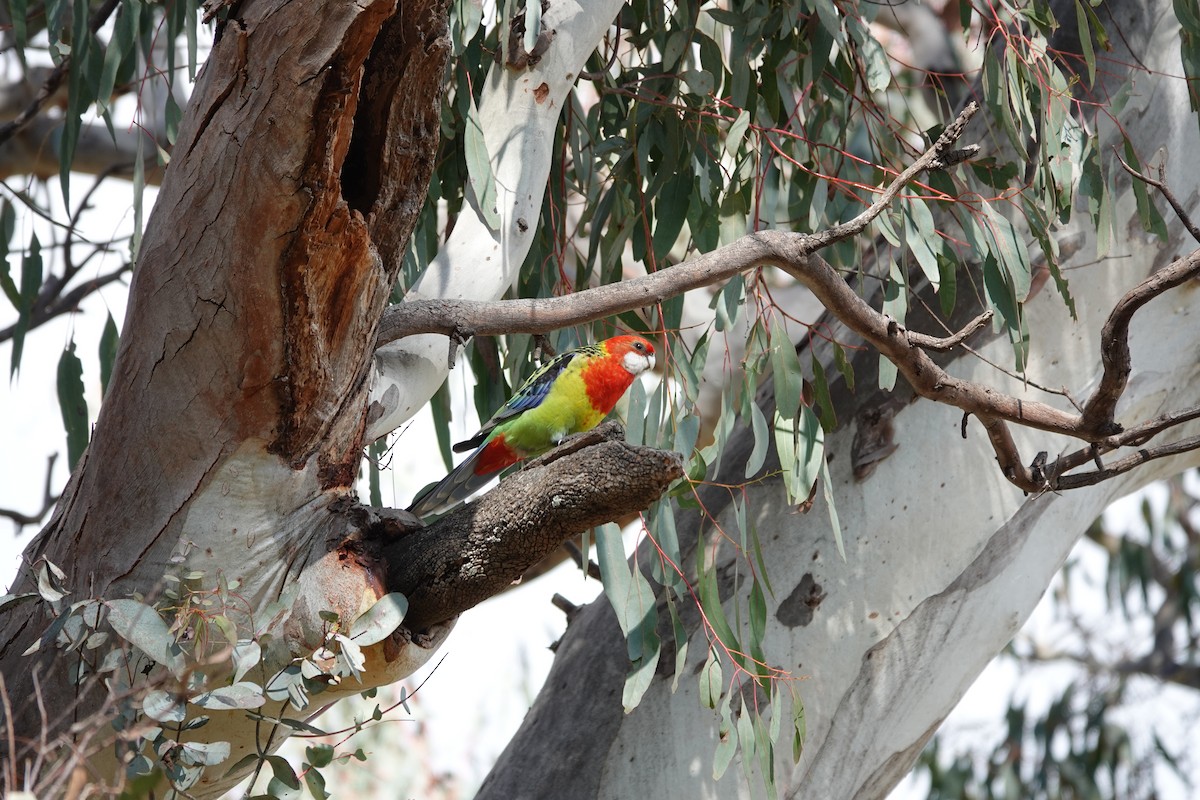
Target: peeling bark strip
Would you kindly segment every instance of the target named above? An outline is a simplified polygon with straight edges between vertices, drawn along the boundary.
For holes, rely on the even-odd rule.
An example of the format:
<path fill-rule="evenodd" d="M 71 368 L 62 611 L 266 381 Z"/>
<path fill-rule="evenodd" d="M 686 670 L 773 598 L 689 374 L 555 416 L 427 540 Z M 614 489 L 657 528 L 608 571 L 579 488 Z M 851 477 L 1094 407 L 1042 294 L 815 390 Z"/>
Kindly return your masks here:
<path fill-rule="evenodd" d="M 677 454 L 611 440 L 577 451 L 569 440 L 564 446 L 569 453 L 514 474 L 477 501 L 384 549 L 389 568 L 387 590 L 405 593 L 410 603 L 405 625 L 415 632 L 450 618 L 498 593 L 573 535 L 628 514 L 640 512 L 660 497 L 672 482 L 683 475 L 682 461 Z M 609 422 L 606 432 L 610 437 L 624 437 L 620 426 Z"/>

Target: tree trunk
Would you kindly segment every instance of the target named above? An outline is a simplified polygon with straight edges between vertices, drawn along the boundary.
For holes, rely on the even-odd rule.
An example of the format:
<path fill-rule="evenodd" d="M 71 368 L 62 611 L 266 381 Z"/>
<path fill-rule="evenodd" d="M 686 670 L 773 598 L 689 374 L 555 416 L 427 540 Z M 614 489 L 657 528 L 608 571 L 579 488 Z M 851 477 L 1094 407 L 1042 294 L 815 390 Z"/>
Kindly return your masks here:
<path fill-rule="evenodd" d="M 385 572 L 367 532 L 348 513 L 364 440 L 375 331 L 429 183 L 439 136 L 441 94 L 449 50 L 445 0 L 405 3 L 401 14 L 394 1 L 303 4 L 247 2 L 224 24 L 192 99 L 139 254 L 119 354 L 94 434 L 51 520 L 29 549 L 14 592 L 36 590 L 33 560 L 43 556 L 65 570 L 68 601 L 87 597 L 158 596 L 167 574 L 193 570 L 207 589 L 235 579 L 246 611 L 224 610 L 245 636 L 260 620 L 250 619 L 292 581 L 303 587 L 266 662 L 277 667 L 322 644 L 325 610 L 351 621 L 385 591 Z M 50 712 L 50 736 L 99 707 L 105 693 L 94 681 L 87 696 L 69 682 L 52 646 L 42 648 L 36 666 L 20 654 L 44 632 L 48 618 L 39 603 L 6 613 L 0 633 L 0 658 L 22 745 L 35 742 L 40 726 L 35 695 Z M 431 630 L 422 647 L 390 641 L 368 648 L 368 685 L 395 681 L 423 663 L 448 627 Z M 234 741 L 234 760 L 254 746 L 254 724 L 240 713 L 218 736 Z"/>
<path fill-rule="evenodd" d="M 872 386 L 868 354 L 855 364 L 859 395 L 845 394 L 836 412 L 843 426 L 825 442 L 847 555 L 839 558 L 821 494 L 806 515 L 784 505 L 777 480 L 748 486 L 746 504 L 775 593 L 768 600 L 768 663 L 791 672 L 807 718 L 807 740 L 797 764 L 786 741 L 777 744 L 773 778 L 783 797 L 883 798 L 909 770 L 928 739 L 990 659 L 1008 642 L 1029 614 L 1082 532 L 1112 499 L 1197 461 L 1197 455 L 1160 462 L 1094 487 L 1026 497 L 1003 478 L 981 427 L 953 409 L 929 402 L 884 402 Z M 714 753 L 720 738 L 718 713 L 702 706 L 697 681 L 710 641 L 697 616 L 684 617 L 691 649 L 675 692 L 674 659 L 664 656 L 651 687 L 633 713 L 622 715 L 620 694 L 628 664 L 626 647 L 607 600 L 600 598 L 572 619 L 548 679 L 528 716 L 481 789 L 478 798 L 758 797 L 759 788 L 732 768 L 719 781 L 713 778 Z M 1145 276 L 1195 248 L 1180 224 L 1168 219 L 1171 241 L 1161 241 L 1142 231 L 1128 178 L 1119 179 L 1112 256 L 1096 262 L 1096 235 L 1086 219 L 1057 233 L 1080 319 L 1072 322 L 1061 298 L 1046 283 L 1026 307 L 1033 351 L 1028 374 L 1034 380 L 1084 398 L 1099 372 L 1099 331 L 1115 301 Z M 1172 189 L 1194 213 L 1200 208 L 1198 174 L 1186 166 L 1200 147 L 1179 59 L 1178 25 L 1166 1 L 1108 3 L 1114 46 L 1131 48 L 1103 59 L 1113 85 L 1132 78 L 1138 87 L 1119 120 L 1146 165 L 1164 147 Z M 1134 376 L 1119 418 L 1138 421 L 1200 403 L 1198 288 L 1194 281 L 1157 299 L 1133 321 Z M 737 580 L 737 555 L 694 513 L 678 524 L 685 565 L 701 545 L 715 552 L 728 619 L 744 618 L 750 582 Z M 1033 399 L 1047 397 L 964 353 L 949 366 L 951 373 Z M 861 480 L 854 477 L 854 438 L 869 426 L 895 447 Z M 752 434 L 742 429 L 725 453 L 715 484 L 739 484 Z M 701 502 L 724 530 L 738 530 L 727 490 L 708 489 Z M 1079 444 L 1022 429 L 1015 432 L 1022 453 L 1075 449 Z M 753 701 L 753 687 L 726 671 L 723 689 L 737 693 L 734 711 Z M 998 339 L 981 349 L 993 364 L 1011 364 L 1011 345 Z M 1108 160 L 1115 137 L 1110 123 L 1100 120 L 1101 156 Z M 668 636 L 673 624 L 660 602 L 658 632 Z M 654 552 L 644 546 L 638 563 L 651 563 Z"/>

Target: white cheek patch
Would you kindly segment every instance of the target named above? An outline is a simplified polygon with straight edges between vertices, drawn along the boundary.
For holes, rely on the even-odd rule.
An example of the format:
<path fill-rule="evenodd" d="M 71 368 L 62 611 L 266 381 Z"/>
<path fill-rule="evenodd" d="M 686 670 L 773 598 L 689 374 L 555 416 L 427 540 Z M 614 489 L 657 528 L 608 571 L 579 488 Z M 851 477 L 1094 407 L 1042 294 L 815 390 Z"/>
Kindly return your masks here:
<path fill-rule="evenodd" d="M 625 354 L 623 358 L 623 366 L 630 374 L 637 375 L 648 370 L 652 369 L 655 364 L 655 356 L 632 351 Z"/>

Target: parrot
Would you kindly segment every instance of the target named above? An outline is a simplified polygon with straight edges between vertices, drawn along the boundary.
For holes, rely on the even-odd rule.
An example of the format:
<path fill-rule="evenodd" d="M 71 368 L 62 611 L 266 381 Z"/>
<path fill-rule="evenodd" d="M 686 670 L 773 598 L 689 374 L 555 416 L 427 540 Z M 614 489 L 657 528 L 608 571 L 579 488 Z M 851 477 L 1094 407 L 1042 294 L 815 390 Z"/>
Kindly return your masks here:
<path fill-rule="evenodd" d="M 408 510 L 419 518 L 445 513 L 473 494 L 504 468 L 548 451 L 571 435 L 592 429 L 605 418 L 637 377 L 655 366 L 655 350 L 650 341 L 635 335 L 621 335 L 560 354 L 538 369 L 514 395 L 485 423 L 476 435 L 452 447 L 455 452 L 474 451 L 439 483 L 418 496 Z"/>

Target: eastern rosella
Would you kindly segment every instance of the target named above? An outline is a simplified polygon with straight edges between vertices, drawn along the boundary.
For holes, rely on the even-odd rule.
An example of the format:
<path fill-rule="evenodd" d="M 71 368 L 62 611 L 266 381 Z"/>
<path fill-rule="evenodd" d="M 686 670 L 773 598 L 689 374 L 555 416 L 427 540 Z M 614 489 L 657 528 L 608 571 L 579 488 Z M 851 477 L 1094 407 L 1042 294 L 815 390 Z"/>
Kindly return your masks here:
<path fill-rule="evenodd" d="M 475 436 L 454 446 L 455 453 L 476 448 L 472 454 L 435 486 L 417 498 L 409 510 L 419 517 L 444 513 L 480 489 L 497 472 L 520 461 L 546 452 L 573 434 L 589 430 L 599 424 L 609 413 L 637 376 L 655 365 L 654 346 L 640 336 L 622 335 L 560 354 L 536 371 L 502 408 L 497 411 Z"/>

